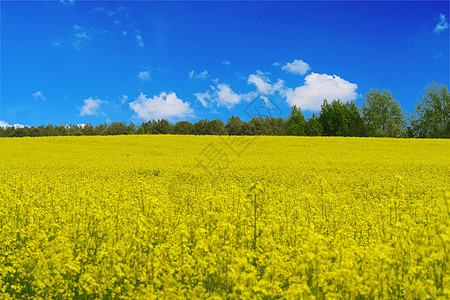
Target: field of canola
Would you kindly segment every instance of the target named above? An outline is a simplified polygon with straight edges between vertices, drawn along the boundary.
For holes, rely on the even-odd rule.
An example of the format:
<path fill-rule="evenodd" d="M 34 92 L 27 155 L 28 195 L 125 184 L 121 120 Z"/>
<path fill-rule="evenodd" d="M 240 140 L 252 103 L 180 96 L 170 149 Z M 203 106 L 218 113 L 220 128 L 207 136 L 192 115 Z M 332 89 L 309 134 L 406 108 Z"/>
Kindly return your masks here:
<path fill-rule="evenodd" d="M 381 139 L 355 138 L 167 136 L 56 137 L 0 139 L 0 299 L 176 299 L 180 298 L 241 299 L 290 299 L 449 298 L 450 294 L 450 186 L 450 140 Z"/>

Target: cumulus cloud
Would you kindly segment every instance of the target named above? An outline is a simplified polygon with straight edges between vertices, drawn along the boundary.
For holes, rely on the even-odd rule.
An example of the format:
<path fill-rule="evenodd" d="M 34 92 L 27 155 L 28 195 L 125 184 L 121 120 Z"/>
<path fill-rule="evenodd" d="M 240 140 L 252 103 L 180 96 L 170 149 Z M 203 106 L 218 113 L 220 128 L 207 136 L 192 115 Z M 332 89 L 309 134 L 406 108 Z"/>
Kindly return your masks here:
<path fill-rule="evenodd" d="M 222 61 L 222 64 L 227 66 L 231 65 L 231 62 L 227 60 L 223 60 L 225 61 Z"/>
<path fill-rule="evenodd" d="M 192 70 L 188 73 L 189 75 L 189 79 L 195 79 L 193 78 L 200 79 L 207 79 L 209 76 L 208 72 L 205 70 L 198 74 L 195 74 L 194 70 Z"/>
<path fill-rule="evenodd" d="M 270 79 L 262 72 L 258 70 L 255 74 L 250 74 L 246 83 L 255 85 L 257 89 L 261 94 L 265 94 L 272 95 L 278 92 L 283 95 L 284 87 L 284 81 L 280 79 L 274 84 L 270 84 Z"/>
<path fill-rule="evenodd" d="M 153 96 L 153 98 L 148 98 L 145 94 L 141 93 L 133 102 L 129 103 L 130 108 L 134 111 L 139 118 L 147 120 L 154 119 L 162 119 L 162 118 L 171 120 L 183 118 L 193 116 L 193 111 L 190 107 L 189 103 L 184 101 L 176 96 L 176 94 L 172 92 L 168 93 L 163 92 L 158 95 Z"/>
<path fill-rule="evenodd" d="M 0 127 L 4 128 L 11 127 L 18 128 L 22 128 L 26 126 L 28 125 L 16 124 L 18 123 L 14 124 L 9 124 L 6 122 L 0 120 Z"/>
<path fill-rule="evenodd" d="M 281 68 L 286 71 L 292 73 L 302 75 L 306 74 L 310 69 L 310 67 L 307 63 L 302 60 L 298 60 L 296 58 L 293 62 L 285 64 Z M 276 65 L 280 65 L 277 63 L 273 64 Z"/>
<path fill-rule="evenodd" d="M 438 24 L 436 24 L 434 31 L 434 32 L 439 33 L 449 28 L 449 25 L 444 14 L 440 14 L 440 20 Z"/>
<path fill-rule="evenodd" d="M 279 80 L 275 83 L 272 84 L 269 78 L 262 71 L 258 71 L 254 74 L 250 74 L 247 79 L 247 84 L 256 86 L 256 91 L 252 91 L 245 93 L 236 93 L 227 83 L 219 83 L 218 80 L 214 80 L 215 85 L 210 85 L 210 91 L 193 93 L 197 100 L 201 103 L 203 107 L 208 107 L 214 103 L 218 106 L 223 106 L 229 109 L 242 102 L 248 102 L 253 100 L 258 97 L 263 98 L 267 103 L 269 95 L 273 95 L 277 93 L 282 96 L 287 92 L 283 80 Z M 192 76 L 194 76 L 191 72 Z"/>
<path fill-rule="evenodd" d="M 304 85 L 302 85 L 294 89 L 287 89 L 286 94 L 286 101 L 291 106 L 296 105 L 304 110 L 319 111 L 324 99 L 330 100 L 337 99 L 341 99 L 346 101 L 353 100 L 358 96 L 356 92 L 357 84 L 351 83 L 338 76 L 324 74 L 312 73 L 305 77 Z"/>
<path fill-rule="evenodd" d="M 42 91 L 38 91 L 32 94 L 32 95 L 34 99 L 39 99 L 44 100 L 46 99 L 44 95 L 43 96 Z"/>
<path fill-rule="evenodd" d="M 247 101 L 251 101 L 254 97 L 258 96 L 263 99 L 266 103 L 267 106 L 269 101 L 268 96 L 277 93 L 283 96 L 285 95 L 285 90 L 284 81 L 280 79 L 275 83 L 273 84 L 270 83 L 270 79 L 261 71 L 257 71 L 256 74 L 249 75 L 247 83 L 256 86 L 258 93 L 251 92 L 246 94 L 244 98 Z"/>
<path fill-rule="evenodd" d="M 103 104 L 107 102 L 99 99 L 94 99 L 91 97 L 89 98 L 84 100 L 84 104 L 80 110 L 80 116 L 90 115 L 94 115 L 98 114 L 100 107 Z"/>
<path fill-rule="evenodd" d="M 216 81 L 216 86 L 210 85 L 211 90 L 203 93 L 199 92 L 200 93 L 194 93 L 197 99 L 204 107 L 208 107 L 210 104 L 214 103 L 218 106 L 223 106 L 229 109 L 238 104 L 243 100 L 246 99 L 245 95 L 239 94 L 233 91 L 229 85 L 224 83 L 219 83 Z"/>
<path fill-rule="evenodd" d="M 268 94 L 272 87 L 270 83 L 269 84 L 270 80 L 260 71 L 258 71 L 257 74 L 253 74 L 249 75 L 247 83 L 255 85 L 259 92 L 263 94 Z"/>
<path fill-rule="evenodd" d="M 142 81 L 150 81 L 150 72 L 148 71 L 140 71 L 138 74 L 138 78 Z"/>
<path fill-rule="evenodd" d="M 194 93 L 194 95 L 201 104 L 205 108 L 209 106 L 209 104 L 208 104 L 211 99 L 211 95 L 208 90 L 208 92 L 202 93 Z"/>
<path fill-rule="evenodd" d="M 229 85 L 223 83 L 219 83 L 214 89 L 216 91 L 217 95 L 217 102 L 219 106 L 224 106 L 228 108 L 230 108 L 237 104 L 241 102 L 242 98 L 241 95 L 240 95 L 236 93 L 231 89 Z"/>

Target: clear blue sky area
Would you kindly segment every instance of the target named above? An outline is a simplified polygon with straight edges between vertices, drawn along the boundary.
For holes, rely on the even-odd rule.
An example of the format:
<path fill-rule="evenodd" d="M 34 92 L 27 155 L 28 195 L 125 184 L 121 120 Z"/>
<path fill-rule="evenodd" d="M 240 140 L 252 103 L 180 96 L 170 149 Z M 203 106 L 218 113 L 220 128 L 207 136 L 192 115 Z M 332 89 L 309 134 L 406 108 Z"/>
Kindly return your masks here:
<path fill-rule="evenodd" d="M 363 96 L 372 88 L 389 89 L 407 113 L 413 112 L 416 99 L 421 97 L 425 87 L 433 81 L 449 86 L 449 5 L 448 1 L 406 2 L 302 2 L 228 2 L 68 1 L 1 2 L 1 85 L 0 126 L 16 124 L 30 125 L 99 123 L 121 121 L 140 123 L 149 119 L 167 118 L 171 121 L 221 118 L 225 121 L 232 115 L 238 115 L 245 120 L 251 119 L 247 108 L 258 101 L 277 108 L 277 114 L 286 118 L 292 105 L 300 106 L 307 116 L 319 111 L 324 98 L 329 99 L 354 100 L 359 106 L 364 100 Z"/>

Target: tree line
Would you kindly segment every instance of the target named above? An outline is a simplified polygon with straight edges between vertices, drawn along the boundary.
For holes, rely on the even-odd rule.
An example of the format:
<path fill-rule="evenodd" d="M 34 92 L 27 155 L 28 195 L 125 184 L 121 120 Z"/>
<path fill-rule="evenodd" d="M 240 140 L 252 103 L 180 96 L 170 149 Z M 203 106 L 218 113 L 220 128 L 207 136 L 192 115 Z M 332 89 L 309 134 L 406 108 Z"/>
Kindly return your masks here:
<path fill-rule="evenodd" d="M 90 124 L 82 125 L 46 125 L 18 128 L 12 126 L 4 128 L 0 127 L 0 137 L 18 137 L 100 135 L 160 134 L 203 135 L 280 135 L 303 136 L 346 136 L 363 137 L 450 138 L 449 114 L 450 101 L 450 94 L 446 86 L 432 82 L 426 89 L 422 99 L 418 99 L 413 116 L 405 114 L 399 103 L 388 90 L 371 89 L 364 97 L 362 107 L 358 108 L 354 101 L 344 102 L 338 99 L 329 102 L 325 99 L 318 115 L 314 114 L 307 120 L 299 107 L 293 106 L 287 118 L 254 116 L 250 121 L 243 121 L 237 116 L 233 116 L 225 123 L 220 119 L 203 119 L 193 123 L 186 121 L 179 121 L 174 124 L 165 119 L 151 120 L 144 122 L 138 126 L 133 123 L 115 122 L 100 124 L 94 127 Z"/>

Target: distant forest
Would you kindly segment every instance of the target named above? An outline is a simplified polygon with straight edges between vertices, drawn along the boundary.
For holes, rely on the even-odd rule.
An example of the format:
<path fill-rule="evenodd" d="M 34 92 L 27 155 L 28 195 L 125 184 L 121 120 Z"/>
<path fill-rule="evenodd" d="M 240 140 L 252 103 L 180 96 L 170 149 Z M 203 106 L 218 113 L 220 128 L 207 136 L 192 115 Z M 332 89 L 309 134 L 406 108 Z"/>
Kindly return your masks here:
<path fill-rule="evenodd" d="M 207 135 L 254 135 L 329 136 L 380 137 L 419 138 L 450 138 L 449 118 L 450 96 L 447 86 L 432 82 L 426 89 L 422 99 L 418 100 L 413 115 L 405 115 L 400 105 L 389 91 L 372 89 L 365 96 L 361 107 L 357 107 L 354 101 L 344 102 L 340 100 L 324 101 L 318 115 L 314 114 L 307 120 L 300 108 L 293 106 L 287 118 L 254 116 L 250 121 L 243 121 L 237 116 L 233 116 L 225 123 L 220 119 L 203 119 L 193 123 L 186 121 L 179 121 L 174 124 L 165 119 L 149 120 L 137 126 L 133 123 L 115 122 L 94 126 L 90 124 L 80 125 L 46 125 L 17 128 L 13 126 L 4 128 L 0 126 L 0 137 L 76 136 L 152 134 Z"/>

